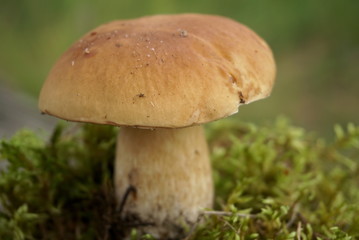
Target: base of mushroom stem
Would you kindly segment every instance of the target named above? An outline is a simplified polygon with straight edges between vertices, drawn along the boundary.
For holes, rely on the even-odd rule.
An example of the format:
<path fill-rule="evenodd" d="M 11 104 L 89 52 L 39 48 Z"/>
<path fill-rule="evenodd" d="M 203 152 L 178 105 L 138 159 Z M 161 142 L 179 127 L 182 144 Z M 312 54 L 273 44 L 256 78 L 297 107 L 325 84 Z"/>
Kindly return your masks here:
<path fill-rule="evenodd" d="M 122 221 L 127 227 L 127 232 L 124 234 L 128 237 L 124 239 L 131 239 L 131 230 L 136 228 L 136 233 L 139 235 L 149 234 L 156 239 L 161 240 L 179 240 L 185 238 L 189 234 L 189 230 L 196 222 L 190 222 L 184 219 L 178 219 L 178 221 L 174 222 L 167 220 L 160 224 L 156 223 L 154 219 L 148 219 L 144 220 L 140 218 L 137 214 L 130 213 L 126 213 L 125 216 L 126 216 Z M 184 224 L 179 224 L 180 221 Z"/>
<path fill-rule="evenodd" d="M 202 127 L 197 126 L 180 129 L 162 129 L 150 130 L 127 128 L 121 128 L 118 138 L 115 168 L 115 180 L 116 196 L 118 201 L 120 213 L 123 219 L 138 225 L 136 228 L 139 232 L 148 233 L 159 239 L 181 239 L 196 221 L 201 210 L 212 207 L 213 197 L 213 185 L 207 145 Z"/>

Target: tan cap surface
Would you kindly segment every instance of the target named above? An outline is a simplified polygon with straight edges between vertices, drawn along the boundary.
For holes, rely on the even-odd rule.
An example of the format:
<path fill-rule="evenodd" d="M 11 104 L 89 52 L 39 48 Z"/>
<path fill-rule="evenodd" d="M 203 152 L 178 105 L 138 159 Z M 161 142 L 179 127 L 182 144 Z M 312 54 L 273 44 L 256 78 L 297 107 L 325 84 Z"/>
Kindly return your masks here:
<path fill-rule="evenodd" d="M 61 56 L 52 69 L 42 88 L 39 101 L 39 107 L 41 111 L 67 120 L 105 124 L 145 127 L 183 127 L 208 122 L 225 117 L 237 112 L 239 105 L 251 102 L 269 96 L 275 78 L 275 65 L 271 50 L 265 42 L 251 30 L 237 22 L 224 17 L 194 14 L 182 14 L 180 15 L 159 15 L 130 20 L 115 21 L 102 25 L 85 35 Z"/>

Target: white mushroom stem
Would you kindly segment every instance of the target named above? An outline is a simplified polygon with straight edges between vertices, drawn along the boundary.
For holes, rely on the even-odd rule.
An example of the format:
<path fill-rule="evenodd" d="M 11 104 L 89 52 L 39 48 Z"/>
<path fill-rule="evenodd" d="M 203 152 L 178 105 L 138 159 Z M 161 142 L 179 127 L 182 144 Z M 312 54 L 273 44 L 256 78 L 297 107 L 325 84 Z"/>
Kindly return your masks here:
<path fill-rule="evenodd" d="M 115 180 L 116 194 L 123 218 L 144 224 L 142 231 L 152 234 L 158 238 L 173 238 L 183 234 L 184 229 L 197 220 L 202 209 L 212 207 L 213 197 L 213 188 L 211 170 L 207 145 L 202 126 L 197 126 L 179 129 L 161 129 L 149 130 L 124 127 L 120 131 L 118 138 L 115 168 Z"/>

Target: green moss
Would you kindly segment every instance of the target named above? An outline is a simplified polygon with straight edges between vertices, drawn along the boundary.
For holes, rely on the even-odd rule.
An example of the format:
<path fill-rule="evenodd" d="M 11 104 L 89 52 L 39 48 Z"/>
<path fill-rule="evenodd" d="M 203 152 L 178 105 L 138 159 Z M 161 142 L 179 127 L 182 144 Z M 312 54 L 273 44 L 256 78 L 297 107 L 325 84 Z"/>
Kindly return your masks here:
<path fill-rule="evenodd" d="M 339 126 L 335 127 L 336 138 L 332 141 L 326 141 L 300 128 L 291 126 L 285 119 L 280 118 L 274 123 L 266 126 L 220 121 L 208 126 L 207 131 L 213 164 L 216 193 L 216 212 L 207 212 L 200 216 L 202 220 L 191 229 L 188 240 L 211 239 L 235 240 L 240 239 L 359 239 L 359 127 L 350 123 L 345 129 Z M 11 139 L 0 141 L 0 159 L 5 163 L 5 169 L 0 171 L 0 239 L 52 239 L 121 239 L 123 231 L 131 231 L 132 239 L 139 239 L 135 229 L 123 223 L 117 214 L 112 182 L 112 174 L 117 128 L 107 126 L 89 125 L 59 125 L 48 142 L 43 141 L 30 131 L 21 131 Z M 141 239 L 152 239 L 151 236 L 142 236 Z"/>

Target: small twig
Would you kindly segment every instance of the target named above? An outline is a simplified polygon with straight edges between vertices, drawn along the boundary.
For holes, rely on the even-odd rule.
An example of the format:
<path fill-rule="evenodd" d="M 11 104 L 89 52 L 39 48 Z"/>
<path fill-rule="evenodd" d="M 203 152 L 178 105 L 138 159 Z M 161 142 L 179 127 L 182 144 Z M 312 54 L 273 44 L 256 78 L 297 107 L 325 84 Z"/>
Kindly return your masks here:
<path fill-rule="evenodd" d="M 220 221 L 221 221 L 230 228 L 233 230 L 231 231 L 233 231 L 237 234 L 239 235 L 239 230 L 237 231 L 234 227 L 233 225 L 232 225 L 228 222 L 223 219 L 220 219 Z"/>
<path fill-rule="evenodd" d="M 301 240 L 301 236 L 302 226 L 300 225 L 302 225 L 300 221 L 298 222 L 297 231 L 297 240 Z"/>
<path fill-rule="evenodd" d="M 220 221 L 221 221 L 226 225 L 232 229 L 232 232 L 233 230 L 236 234 L 240 235 L 240 229 L 236 230 L 234 226 L 228 222 L 223 219 L 220 219 Z"/>
<path fill-rule="evenodd" d="M 299 205 L 296 203 L 294 203 L 292 208 L 292 212 L 290 218 L 286 224 L 286 228 L 288 229 L 292 226 L 296 219 L 300 214 L 298 210 L 299 210 Z M 284 228 L 280 229 L 276 234 L 276 236 L 279 236 L 284 230 Z"/>
<path fill-rule="evenodd" d="M 135 187 L 131 185 L 126 189 L 126 191 L 119 206 L 117 211 L 118 211 L 119 214 L 121 214 L 123 210 L 130 193 L 132 193 L 132 191 L 135 195 L 137 191 Z"/>
<path fill-rule="evenodd" d="M 200 213 L 198 217 L 197 218 L 196 222 L 193 224 L 192 225 L 192 226 L 189 231 L 187 237 L 186 237 L 182 240 L 189 240 L 191 237 L 194 231 L 195 230 L 202 219 L 203 217 L 203 213 Z"/>
<path fill-rule="evenodd" d="M 253 218 L 257 216 L 258 215 L 252 214 L 236 213 L 229 212 L 223 211 L 203 211 L 202 214 L 204 215 L 208 215 L 225 216 L 237 216 L 242 217 Z"/>
<path fill-rule="evenodd" d="M 298 215 L 299 205 L 297 204 L 295 204 L 293 208 L 291 216 L 287 224 L 286 225 L 287 228 L 289 229 L 295 221 Z"/>
<path fill-rule="evenodd" d="M 185 240 L 189 240 L 194 231 L 197 227 L 200 222 L 205 215 L 225 216 L 237 216 L 245 218 L 253 218 L 257 216 L 253 214 L 251 214 L 235 213 L 223 211 L 202 211 L 199 215 L 196 221 L 192 226 L 186 238 L 182 239 Z M 239 234 L 238 231 L 235 230 L 233 226 L 226 222 L 225 223 L 226 225 L 230 225 L 228 226 L 234 230 L 232 231 L 234 231 Z"/>

